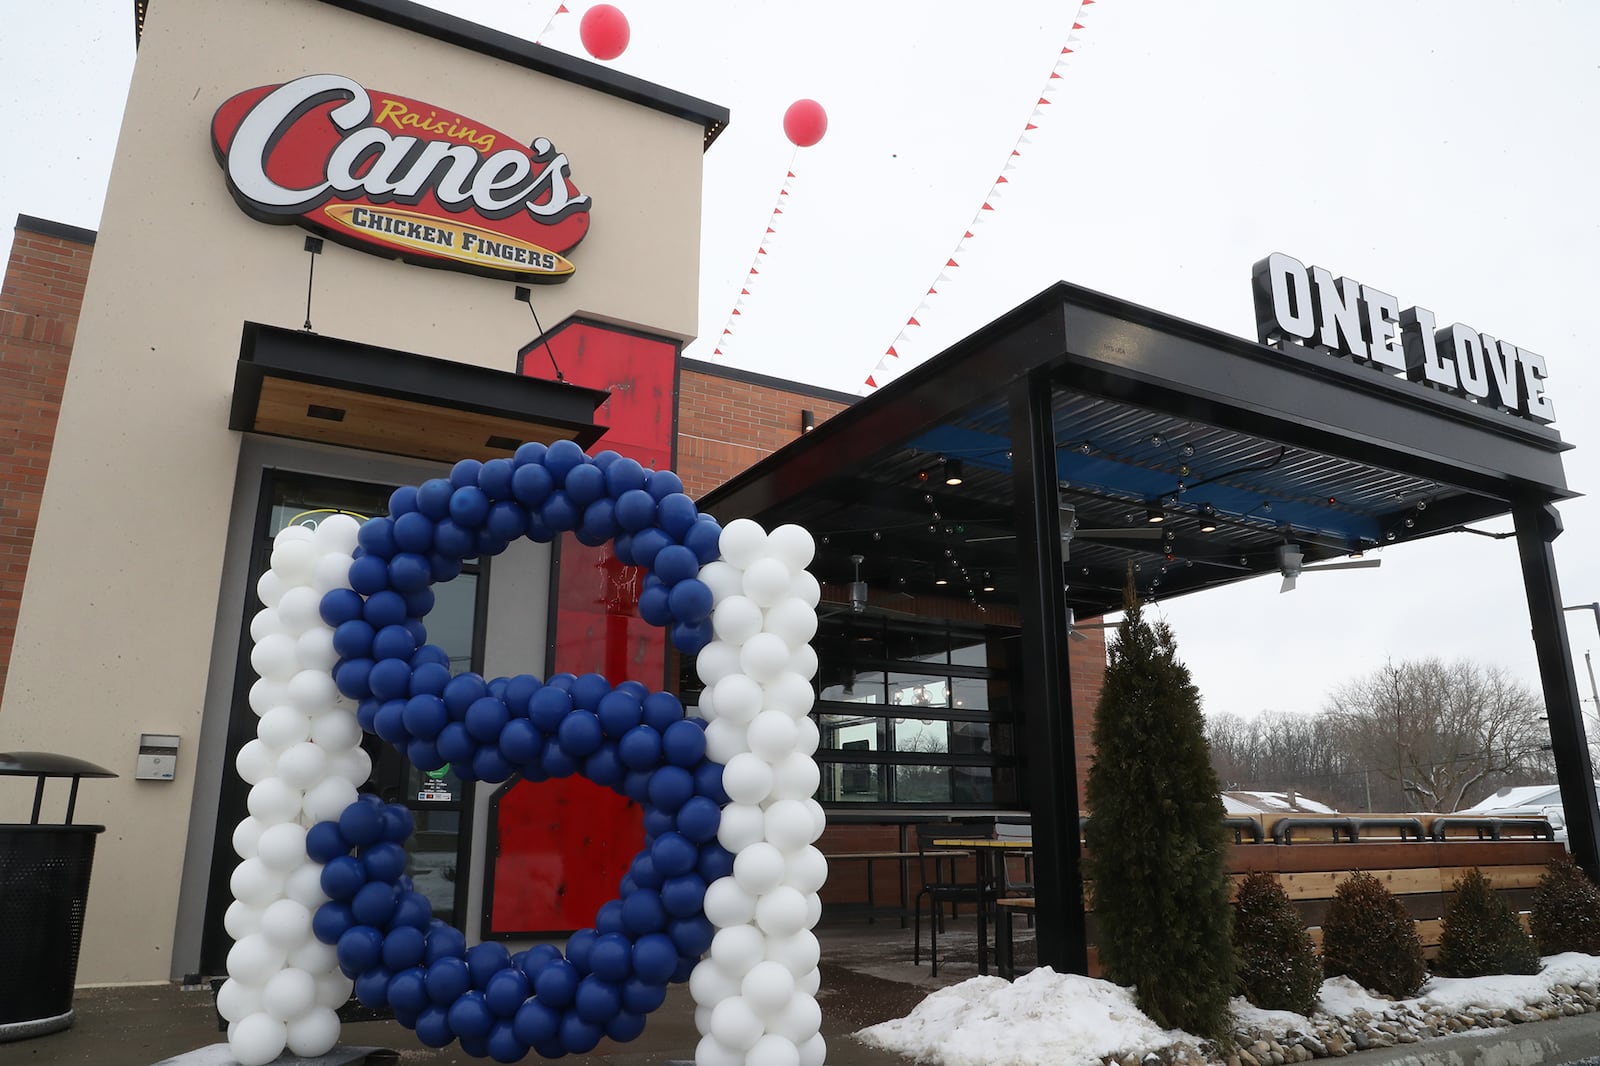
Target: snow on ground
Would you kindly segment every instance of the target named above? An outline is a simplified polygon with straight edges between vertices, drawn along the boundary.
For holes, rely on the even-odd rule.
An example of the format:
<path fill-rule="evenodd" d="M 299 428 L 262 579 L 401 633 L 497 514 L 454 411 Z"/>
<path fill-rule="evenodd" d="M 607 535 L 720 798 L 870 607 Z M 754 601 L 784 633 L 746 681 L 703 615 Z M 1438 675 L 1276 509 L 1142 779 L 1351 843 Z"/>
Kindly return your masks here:
<path fill-rule="evenodd" d="M 1140 1055 L 1178 1044 L 1201 1045 L 1197 1036 L 1159 1027 L 1135 1007 L 1132 992 L 1108 982 L 1039 968 L 1011 983 L 996 977 L 978 977 L 930 994 L 909 1016 L 870 1027 L 855 1035 L 863 1042 L 941 1066 L 1097 1066 L 1108 1056 Z M 1430 978 L 1416 998 L 1397 1002 L 1373 995 L 1346 978 L 1330 978 L 1321 989 L 1318 1014 L 1351 1021 L 1362 1011 L 1378 1017 L 1406 1006 L 1418 1012 L 1510 1009 L 1545 1001 L 1552 986 L 1600 982 L 1600 957 L 1569 953 L 1545 958 L 1539 975 L 1498 975 L 1470 979 Z M 1290 1012 L 1260 1010 L 1237 998 L 1234 1011 L 1242 1028 L 1306 1033 L 1314 1028 L 1313 1020 Z"/>

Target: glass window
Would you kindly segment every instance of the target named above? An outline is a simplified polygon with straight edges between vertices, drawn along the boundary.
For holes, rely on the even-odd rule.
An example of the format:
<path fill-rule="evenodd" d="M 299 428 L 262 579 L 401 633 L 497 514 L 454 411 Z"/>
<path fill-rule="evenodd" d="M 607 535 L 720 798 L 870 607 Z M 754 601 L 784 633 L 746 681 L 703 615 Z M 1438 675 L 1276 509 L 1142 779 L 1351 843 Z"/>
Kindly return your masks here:
<path fill-rule="evenodd" d="M 875 716 L 832 714 L 822 714 L 820 718 L 821 748 L 844 751 L 874 751 L 879 749 L 879 727 L 882 720 Z"/>
<path fill-rule="evenodd" d="M 949 662 L 949 650 L 950 638 L 948 632 L 894 628 L 888 631 L 886 646 L 887 658 L 891 660 L 922 662 L 933 664 L 945 664 Z"/>
<path fill-rule="evenodd" d="M 929 674 L 890 673 L 887 678 L 890 701 L 894 706 L 921 707 L 943 710 L 950 707 L 951 678 Z"/>
<path fill-rule="evenodd" d="M 821 802 L 840 803 L 881 803 L 887 799 L 882 794 L 882 767 L 876 764 L 864 763 L 829 763 L 822 766 L 822 783 L 819 791 Z"/>

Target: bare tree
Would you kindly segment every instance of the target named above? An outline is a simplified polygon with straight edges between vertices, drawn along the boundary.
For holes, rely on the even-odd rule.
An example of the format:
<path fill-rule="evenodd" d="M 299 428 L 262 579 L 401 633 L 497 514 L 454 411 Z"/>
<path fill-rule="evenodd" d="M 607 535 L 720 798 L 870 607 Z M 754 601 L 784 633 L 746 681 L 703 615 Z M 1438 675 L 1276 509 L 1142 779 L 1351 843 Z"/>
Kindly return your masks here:
<path fill-rule="evenodd" d="M 1457 810 L 1469 796 L 1481 795 L 1500 785 L 1535 779 L 1550 773 L 1547 732 L 1541 720 L 1542 703 L 1538 696 L 1498 667 L 1428 659 L 1390 662 L 1368 676 L 1347 683 L 1332 694 L 1324 714 L 1337 726 L 1344 746 L 1372 773 L 1396 782 L 1412 808 L 1446 812 Z"/>

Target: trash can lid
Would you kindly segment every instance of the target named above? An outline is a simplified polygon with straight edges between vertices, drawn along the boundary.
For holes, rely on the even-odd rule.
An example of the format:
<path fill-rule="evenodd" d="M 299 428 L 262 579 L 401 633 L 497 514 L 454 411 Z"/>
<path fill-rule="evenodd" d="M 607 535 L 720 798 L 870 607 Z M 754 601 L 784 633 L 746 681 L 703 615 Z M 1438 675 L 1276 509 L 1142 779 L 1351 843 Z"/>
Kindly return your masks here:
<path fill-rule="evenodd" d="M 67 777 L 87 777 L 116 778 L 117 774 L 104 768 L 80 759 L 62 754 L 41 752 L 0 752 L 0 776 Z"/>

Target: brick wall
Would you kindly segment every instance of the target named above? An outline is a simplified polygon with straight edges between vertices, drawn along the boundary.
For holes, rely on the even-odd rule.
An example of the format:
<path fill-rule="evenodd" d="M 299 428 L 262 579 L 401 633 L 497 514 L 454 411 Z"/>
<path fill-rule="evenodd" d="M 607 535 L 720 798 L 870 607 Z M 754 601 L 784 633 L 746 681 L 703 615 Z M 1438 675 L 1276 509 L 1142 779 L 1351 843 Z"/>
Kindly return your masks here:
<path fill-rule="evenodd" d="M 812 411 L 819 425 L 849 405 L 843 397 L 781 386 L 785 383 L 746 376 L 722 376 L 714 370 L 684 365 L 679 379 L 677 457 L 674 469 L 684 481 L 688 495 L 698 498 L 795 439 L 801 434 L 801 411 Z"/>
<path fill-rule="evenodd" d="M 20 216 L 4 280 L 0 287 L 0 693 L 2 695 L 69 361 L 93 247 L 94 233 Z"/>

